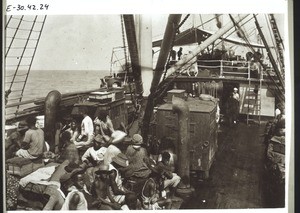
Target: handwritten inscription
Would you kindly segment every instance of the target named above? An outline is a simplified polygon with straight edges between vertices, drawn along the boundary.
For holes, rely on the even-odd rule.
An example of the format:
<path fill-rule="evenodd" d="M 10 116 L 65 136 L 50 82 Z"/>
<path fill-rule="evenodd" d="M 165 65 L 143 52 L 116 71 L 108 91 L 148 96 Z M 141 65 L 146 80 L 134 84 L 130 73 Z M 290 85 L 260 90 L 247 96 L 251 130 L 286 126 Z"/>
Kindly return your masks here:
<path fill-rule="evenodd" d="M 7 5 L 6 10 L 6 12 L 17 11 L 26 11 L 26 10 L 30 11 L 47 10 L 49 9 L 49 4 L 27 4 L 21 5 L 23 4 L 19 4 L 15 5 Z"/>

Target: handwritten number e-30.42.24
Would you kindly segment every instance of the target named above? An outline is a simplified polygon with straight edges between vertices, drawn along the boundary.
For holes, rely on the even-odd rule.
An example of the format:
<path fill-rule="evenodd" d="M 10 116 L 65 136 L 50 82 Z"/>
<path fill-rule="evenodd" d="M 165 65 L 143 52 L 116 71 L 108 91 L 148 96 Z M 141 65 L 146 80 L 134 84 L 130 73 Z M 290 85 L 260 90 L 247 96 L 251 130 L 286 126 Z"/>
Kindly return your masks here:
<path fill-rule="evenodd" d="M 7 5 L 6 10 L 6 12 L 9 12 L 15 10 L 15 11 L 32 10 L 48 10 L 49 6 L 48 4 L 38 4 L 40 5 L 31 4 L 23 5 L 19 4 L 15 6 L 13 5 Z"/>

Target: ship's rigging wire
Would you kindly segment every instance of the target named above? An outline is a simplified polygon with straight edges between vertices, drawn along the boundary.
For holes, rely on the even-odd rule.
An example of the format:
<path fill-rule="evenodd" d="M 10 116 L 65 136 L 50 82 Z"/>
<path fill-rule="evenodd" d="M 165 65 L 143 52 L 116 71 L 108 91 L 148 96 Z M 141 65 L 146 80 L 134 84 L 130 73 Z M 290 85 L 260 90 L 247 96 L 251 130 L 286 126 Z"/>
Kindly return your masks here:
<path fill-rule="evenodd" d="M 234 24 L 238 29 L 239 30 L 240 30 L 242 37 L 248 45 L 252 52 L 254 53 L 255 51 L 253 47 L 251 45 L 249 41 L 245 35 L 243 31 L 240 27 L 235 21 L 233 17 L 230 15 L 229 14 L 230 18 Z M 267 73 L 269 77 L 270 77 L 277 89 L 280 93 L 279 97 L 282 98 L 282 94 L 283 95 L 281 90 L 280 89 L 278 85 L 274 79 L 270 74 L 267 70 Z M 259 63 L 261 64 L 264 69 L 265 70 L 266 70 L 264 65 L 260 59 L 259 58 Z M 255 17 L 255 15 L 252 16 Z M 275 95 L 274 92 L 273 94 Z"/>
<path fill-rule="evenodd" d="M 265 15 L 265 17 L 268 28 L 271 40 L 274 47 L 276 47 L 276 44 L 274 40 L 275 40 L 275 39 L 271 32 L 272 32 L 271 27 L 269 21 L 267 17 L 267 15 Z M 277 62 L 277 64 L 280 60 L 280 57 L 278 52 L 277 49 L 278 48 L 274 48 L 276 54 Z"/>

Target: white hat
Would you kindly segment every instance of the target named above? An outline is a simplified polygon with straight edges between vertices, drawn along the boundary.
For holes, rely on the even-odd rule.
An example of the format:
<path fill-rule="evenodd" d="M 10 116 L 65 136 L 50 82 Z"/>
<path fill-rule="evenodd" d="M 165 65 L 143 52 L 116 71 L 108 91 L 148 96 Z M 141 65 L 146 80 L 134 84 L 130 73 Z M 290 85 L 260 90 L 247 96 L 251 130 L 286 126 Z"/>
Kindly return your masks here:
<path fill-rule="evenodd" d="M 237 91 L 238 91 L 238 89 L 236 87 L 232 90 Z"/>

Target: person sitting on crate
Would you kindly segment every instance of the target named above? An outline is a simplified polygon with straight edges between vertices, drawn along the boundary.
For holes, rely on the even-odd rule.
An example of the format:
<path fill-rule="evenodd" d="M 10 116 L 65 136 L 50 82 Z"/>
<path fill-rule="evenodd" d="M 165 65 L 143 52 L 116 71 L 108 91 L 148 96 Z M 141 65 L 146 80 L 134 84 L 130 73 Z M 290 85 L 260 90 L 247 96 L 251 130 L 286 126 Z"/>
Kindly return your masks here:
<path fill-rule="evenodd" d="M 102 135 L 105 141 L 110 144 L 117 144 L 122 141 L 125 137 L 127 135 L 125 129 L 124 131 L 116 130 L 115 129 L 113 125 L 112 121 L 109 116 L 107 112 L 101 111 L 96 118 L 95 117 L 94 123 L 96 126 L 96 128 L 95 133 L 98 134 L 98 133 Z"/>
<path fill-rule="evenodd" d="M 23 141 L 25 134 L 25 133 L 28 129 L 28 126 L 26 122 L 24 121 L 20 121 L 17 128 L 17 131 L 14 132 L 6 139 L 5 144 L 5 159 L 13 158 L 17 150 L 18 150 L 21 148 L 21 144 Z"/>
<path fill-rule="evenodd" d="M 81 123 L 81 132 L 80 134 L 74 142 L 77 148 L 85 147 L 89 147 L 92 143 L 93 136 L 94 132 L 94 127 L 92 119 L 89 116 L 87 107 L 83 107 L 81 108 L 80 109 L 80 113 L 83 117 L 83 119 Z"/>
<path fill-rule="evenodd" d="M 24 139 L 21 145 L 21 149 L 20 149 L 16 152 L 16 156 L 31 159 L 36 159 L 42 156 L 42 155 L 47 149 L 46 144 L 44 138 L 44 131 L 41 129 L 36 127 L 36 118 L 33 116 L 29 116 L 26 120 L 27 123 L 29 128 L 25 133 Z"/>

